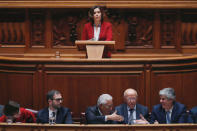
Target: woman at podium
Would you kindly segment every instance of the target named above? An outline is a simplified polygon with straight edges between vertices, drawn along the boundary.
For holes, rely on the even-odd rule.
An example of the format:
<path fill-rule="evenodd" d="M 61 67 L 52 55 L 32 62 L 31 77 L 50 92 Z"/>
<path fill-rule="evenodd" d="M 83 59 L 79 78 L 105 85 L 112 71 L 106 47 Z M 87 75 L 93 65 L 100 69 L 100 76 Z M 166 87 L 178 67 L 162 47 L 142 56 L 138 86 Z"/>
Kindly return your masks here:
<path fill-rule="evenodd" d="M 111 23 L 107 22 L 104 22 L 103 17 L 103 11 L 101 7 L 99 6 L 95 6 L 91 8 L 88 13 L 90 22 L 86 23 L 83 30 L 82 36 L 82 40 L 86 40 L 103 41 L 112 41 L 112 27 Z M 111 57 L 111 53 L 105 49 L 103 55 L 104 58 L 109 58 Z"/>

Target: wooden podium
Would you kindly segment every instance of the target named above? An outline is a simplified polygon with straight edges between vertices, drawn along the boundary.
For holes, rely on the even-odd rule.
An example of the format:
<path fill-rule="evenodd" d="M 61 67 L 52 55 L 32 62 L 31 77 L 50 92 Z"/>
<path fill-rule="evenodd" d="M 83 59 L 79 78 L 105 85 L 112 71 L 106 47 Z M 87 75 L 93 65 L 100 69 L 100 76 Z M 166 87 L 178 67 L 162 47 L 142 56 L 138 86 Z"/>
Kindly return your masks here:
<path fill-rule="evenodd" d="M 86 49 L 87 54 L 87 58 L 90 59 L 102 59 L 104 48 L 109 48 L 107 49 L 112 50 L 114 49 L 115 41 L 98 41 L 82 40 L 78 40 L 76 41 L 75 42 L 75 43 L 77 46 L 79 50 L 84 50 Z"/>

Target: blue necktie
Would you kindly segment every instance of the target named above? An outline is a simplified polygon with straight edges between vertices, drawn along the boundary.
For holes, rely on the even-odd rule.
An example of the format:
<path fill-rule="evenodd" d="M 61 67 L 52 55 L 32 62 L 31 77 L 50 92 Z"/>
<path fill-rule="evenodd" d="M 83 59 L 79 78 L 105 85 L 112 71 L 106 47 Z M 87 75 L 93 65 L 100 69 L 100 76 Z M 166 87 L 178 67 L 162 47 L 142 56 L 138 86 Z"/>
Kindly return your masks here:
<path fill-rule="evenodd" d="M 170 115 L 170 111 L 167 111 L 166 114 L 166 123 L 169 124 L 171 123 Z"/>
<path fill-rule="evenodd" d="M 130 115 L 128 119 L 128 124 L 134 124 L 133 117 L 133 113 L 134 109 L 129 109 L 130 113 Z"/>

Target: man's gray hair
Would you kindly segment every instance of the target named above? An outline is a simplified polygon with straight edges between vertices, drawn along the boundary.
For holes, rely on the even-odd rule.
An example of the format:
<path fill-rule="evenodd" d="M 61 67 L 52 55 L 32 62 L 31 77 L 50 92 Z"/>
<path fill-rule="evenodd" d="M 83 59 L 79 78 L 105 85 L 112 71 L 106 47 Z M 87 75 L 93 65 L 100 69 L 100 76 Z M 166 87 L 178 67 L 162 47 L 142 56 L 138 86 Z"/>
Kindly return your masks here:
<path fill-rule="evenodd" d="M 163 95 L 167 97 L 169 99 L 173 99 L 174 101 L 176 97 L 175 92 L 173 88 L 165 88 L 161 90 L 160 89 L 159 95 Z"/>
<path fill-rule="evenodd" d="M 112 100 L 112 96 L 108 94 L 104 94 L 100 95 L 97 102 L 97 106 L 98 106 L 102 104 L 106 104 L 108 102 L 106 101 Z"/>

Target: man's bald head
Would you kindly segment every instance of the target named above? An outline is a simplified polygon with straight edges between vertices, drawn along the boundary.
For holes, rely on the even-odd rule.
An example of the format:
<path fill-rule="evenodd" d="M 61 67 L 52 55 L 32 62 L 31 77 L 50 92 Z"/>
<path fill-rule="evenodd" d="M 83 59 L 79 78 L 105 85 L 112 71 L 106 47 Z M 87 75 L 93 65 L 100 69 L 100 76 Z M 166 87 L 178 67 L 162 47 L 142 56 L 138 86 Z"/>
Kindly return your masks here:
<path fill-rule="evenodd" d="M 126 104 L 132 109 L 134 109 L 135 106 L 137 101 L 137 95 L 138 97 L 137 92 L 137 91 L 131 88 L 127 89 L 126 89 L 124 93 L 124 99 Z"/>
<path fill-rule="evenodd" d="M 138 97 L 137 92 L 135 89 L 129 88 L 130 89 L 126 89 L 124 92 L 124 97 L 128 95 L 136 95 L 137 98 L 137 95 Z"/>

